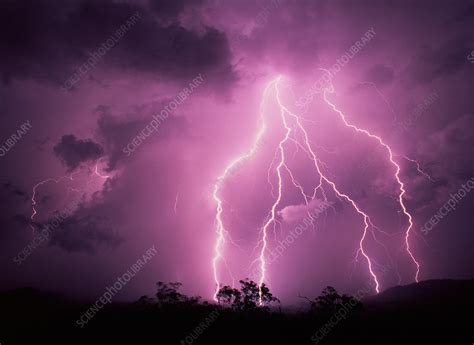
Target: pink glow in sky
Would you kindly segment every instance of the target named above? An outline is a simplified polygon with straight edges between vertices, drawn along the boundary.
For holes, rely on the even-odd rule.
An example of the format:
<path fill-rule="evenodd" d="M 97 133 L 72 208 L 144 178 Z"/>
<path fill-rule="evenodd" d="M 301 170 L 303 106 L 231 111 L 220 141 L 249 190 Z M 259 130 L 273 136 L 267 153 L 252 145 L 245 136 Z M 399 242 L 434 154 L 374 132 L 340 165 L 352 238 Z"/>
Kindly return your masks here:
<path fill-rule="evenodd" d="M 473 274 L 472 194 L 468 194 L 427 236 L 420 229 L 454 193 L 474 176 L 474 126 L 472 88 L 474 65 L 466 58 L 473 48 L 472 9 L 466 2 L 430 3 L 430 11 L 419 10 L 425 4 L 336 1 L 105 1 L 100 4 L 83 0 L 72 0 L 67 7 L 48 0 L 26 8 L 9 2 L 1 5 L 0 18 L 2 51 L 0 99 L 2 154 L 2 234 L 0 255 L 4 289 L 28 285 L 84 296 L 94 296 L 153 244 L 157 250 L 156 258 L 121 292 L 123 300 L 153 292 L 157 281 L 182 281 L 184 292 L 212 300 L 217 283 L 230 285 L 247 277 L 266 284 L 285 304 L 297 301 L 298 294 L 316 296 L 327 284 L 347 293 L 368 282 L 374 290 L 434 278 L 470 278 Z M 11 260 L 33 239 L 32 226 L 40 227 L 66 206 L 71 193 L 83 197 L 70 216 L 53 233 L 50 239 L 19 266 Z M 137 10 L 141 17 L 66 93 L 61 90 L 67 79 Z M 122 150 L 166 108 L 166 115 L 139 143 L 130 155 Z M 6 141 L 28 119 L 32 129 L 8 151 Z M 77 179 L 66 178 L 34 188 L 42 180 L 77 174 Z M 314 86 L 330 71 L 332 78 L 319 89 Z M 33 189 L 35 215 L 31 221 Z M 307 225 L 307 214 L 316 214 Z"/>

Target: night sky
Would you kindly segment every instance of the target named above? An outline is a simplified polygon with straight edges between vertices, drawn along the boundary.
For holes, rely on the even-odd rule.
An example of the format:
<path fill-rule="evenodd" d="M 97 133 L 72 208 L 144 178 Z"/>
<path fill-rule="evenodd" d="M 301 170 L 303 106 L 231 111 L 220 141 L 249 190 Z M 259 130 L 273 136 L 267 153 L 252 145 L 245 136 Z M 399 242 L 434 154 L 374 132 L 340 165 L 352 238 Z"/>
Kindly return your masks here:
<path fill-rule="evenodd" d="M 368 266 L 367 254 L 381 291 L 395 285 L 414 283 L 418 261 L 420 279 L 474 279 L 473 223 L 474 190 L 474 100 L 472 96 L 474 69 L 474 3 L 470 1 L 410 1 L 210 0 L 64 1 L 4 0 L 0 2 L 0 163 L 0 193 L 1 209 L 0 252 L 1 290 L 29 286 L 82 298 L 95 298 L 153 245 L 157 253 L 116 297 L 125 301 L 154 292 L 156 281 L 181 281 L 185 293 L 212 300 L 216 280 L 225 285 L 246 277 L 261 280 L 262 252 L 265 263 L 265 282 L 284 304 L 298 300 L 298 294 L 316 296 L 327 284 L 348 293 L 367 283 L 375 294 L 375 283 Z M 364 219 L 344 197 L 338 196 L 326 181 L 314 192 L 321 179 L 315 168 L 312 151 L 323 174 L 371 218 L 364 238 Z M 401 205 L 396 165 L 405 191 Z M 281 116 L 288 118 L 289 137 L 282 143 L 287 132 Z M 304 222 L 308 214 L 314 214 L 312 226 Z M 310 149 L 304 145 L 306 133 Z"/>

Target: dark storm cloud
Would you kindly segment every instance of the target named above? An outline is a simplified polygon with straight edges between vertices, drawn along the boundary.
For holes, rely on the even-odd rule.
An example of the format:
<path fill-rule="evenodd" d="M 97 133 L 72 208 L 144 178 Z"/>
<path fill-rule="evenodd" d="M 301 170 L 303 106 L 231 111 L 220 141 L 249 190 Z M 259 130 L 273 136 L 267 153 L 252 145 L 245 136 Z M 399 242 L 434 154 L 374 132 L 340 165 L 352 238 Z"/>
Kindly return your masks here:
<path fill-rule="evenodd" d="M 87 206 L 81 205 L 73 214 L 65 219 L 58 228 L 51 232 L 50 245 L 55 245 L 69 252 L 84 252 L 92 254 L 96 253 L 99 247 L 112 248 L 121 244 L 123 240 L 115 230 L 114 226 L 111 224 L 103 209 L 100 205 L 95 205 Z"/>
<path fill-rule="evenodd" d="M 82 252 L 90 254 L 94 254 L 101 249 L 118 247 L 124 241 L 123 234 L 123 230 L 119 223 L 113 222 L 116 215 L 122 211 L 117 210 L 117 205 L 114 201 L 110 199 L 110 191 L 116 180 L 108 180 L 104 185 L 102 190 L 95 192 L 90 200 L 82 196 L 70 199 L 43 221 L 38 223 L 34 223 L 37 229 L 41 229 L 43 233 L 47 233 L 45 237 L 49 245 L 58 247 L 68 252 Z M 27 222 L 31 224 L 30 218 Z"/>
<path fill-rule="evenodd" d="M 466 56 L 472 49 L 473 38 L 465 35 L 461 35 L 447 40 L 435 47 L 429 46 L 423 46 L 407 67 L 405 72 L 407 78 L 411 84 L 426 84 L 444 76 L 456 73 L 463 69 L 472 67 L 466 62 Z"/>
<path fill-rule="evenodd" d="M 4 183 L 4 188 L 14 195 L 20 197 L 27 199 L 28 199 L 28 195 L 25 191 L 21 190 L 17 187 L 12 184 L 13 183 L 8 182 L 6 183 Z"/>
<path fill-rule="evenodd" d="M 103 140 L 108 156 L 108 169 L 113 171 L 116 167 L 118 162 L 127 157 L 123 151 L 124 146 L 128 144 L 146 126 L 150 123 L 151 117 L 146 117 L 142 114 L 144 110 L 137 110 L 140 114 L 130 114 L 127 116 L 115 116 L 108 107 L 100 106 L 95 110 L 99 113 L 98 128 L 98 134 Z M 150 136 L 142 145 L 146 145 L 155 140 L 161 140 L 186 135 L 188 123 L 184 117 L 170 116 L 164 121 L 160 125 L 157 132 Z M 154 110 L 150 109 L 147 113 Z"/>
<path fill-rule="evenodd" d="M 389 84 L 394 80 L 394 74 L 393 70 L 389 67 L 382 64 L 377 64 L 369 69 L 366 73 L 366 79 L 369 81 L 374 83 L 378 85 Z"/>
<path fill-rule="evenodd" d="M 197 5 L 203 1 L 197 0 L 192 1 L 178 0 L 151 0 L 150 3 L 152 9 L 160 19 L 165 20 L 176 20 L 178 16 L 185 8 L 187 4 L 192 5 Z"/>
<path fill-rule="evenodd" d="M 151 73 L 171 78 L 190 78 L 199 73 L 207 74 L 207 79 L 219 76 L 227 76 L 226 80 L 228 84 L 235 79 L 230 62 L 230 53 L 225 35 L 213 28 L 207 28 L 199 33 L 184 28 L 177 20 L 176 15 L 186 7 L 185 1 L 152 1 L 153 11 L 137 5 L 113 2 L 108 0 L 96 1 L 83 0 L 59 2 L 55 1 L 11 0 L 0 3 L 0 50 L 9 53 L 0 55 L 0 72 L 4 83 L 16 79 L 32 79 L 51 82 L 57 85 L 62 84 L 75 70 L 80 65 L 86 62 L 101 45 L 135 13 L 139 14 L 140 18 L 108 52 L 99 63 L 108 67 Z M 171 21 L 165 25 L 156 20 L 159 15 L 164 15 Z"/>
<path fill-rule="evenodd" d="M 466 114 L 454 120 L 446 126 L 434 132 L 427 137 L 418 148 L 418 154 L 423 155 L 428 162 L 437 162 L 434 166 L 435 173 L 442 178 L 452 181 L 454 185 L 459 183 L 472 177 L 474 170 L 474 156 L 471 154 L 474 143 L 474 139 L 472 135 L 474 131 L 474 116 L 471 114 Z"/>
<path fill-rule="evenodd" d="M 451 23 L 458 24 L 464 24 L 470 26 L 472 26 L 472 20 L 474 17 L 474 5 L 473 3 L 469 3 L 465 5 L 461 5 L 462 8 L 453 16 Z"/>
<path fill-rule="evenodd" d="M 55 155 L 60 158 L 64 165 L 71 171 L 77 168 L 81 163 L 89 161 L 95 161 L 103 155 L 104 151 L 101 146 L 90 139 L 78 139 L 73 135 L 64 135 L 59 143 L 54 148 Z"/>

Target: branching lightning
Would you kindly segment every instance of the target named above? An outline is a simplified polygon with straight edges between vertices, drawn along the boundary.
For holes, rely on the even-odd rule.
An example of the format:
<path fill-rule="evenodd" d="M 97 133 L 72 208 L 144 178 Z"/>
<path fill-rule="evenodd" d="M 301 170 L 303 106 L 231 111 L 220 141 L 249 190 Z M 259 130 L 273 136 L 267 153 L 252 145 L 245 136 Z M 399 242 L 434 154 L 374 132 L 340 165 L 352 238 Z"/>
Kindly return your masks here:
<path fill-rule="evenodd" d="M 39 212 L 37 208 L 38 200 L 37 202 L 38 188 L 49 183 L 59 184 L 65 180 L 75 181 L 74 178 L 77 175 L 81 173 L 81 169 L 58 178 L 48 178 L 41 181 L 35 184 L 32 189 L 31 206 L 31 213 L 30 218 L 32 222 Z M 94 175 L 102 179 L 106 180 L 112 176 L 108 175 L 104 175 L 100 172 L 98 167 L 99 163 L 97 163 L 93 170 L 89 169 L 90 175 Z M 66 199 L 71 191 L 79 193 L 84 192 L 84 190 L 68 186 L 67 189 Z M 92 181 L 93 183 L 93 178 L 92 176 L 86 184 L 87 187 Z M 34 232 L 35 229 L 31 223 L 30 226 Z"/>
<path fill-rule="evenodd" d="M 282 172 L 281 170 L 283 166 L 286 166 L 285 161 L 285 154 L 284 145 L 288 140 L 292 131 L 292 129 L 288 126 L 283 108 L 281 108 L 281 115 L 282 123 L 285 128 L 285 135 L 278 144 L 279 160 L 276 170 L 278 178 L 278 192 L 277 197 L 272 206 L 270 212 L 269 216 L 262 229 L 262 243 L 259 260 L 260 262 L 260 270 L 261 272 L 259 282 L 259 301 L 260 305 L 263 305 L 262 296 L 262 290 L 261 288 L 264 282 L 265 278 L 266 271 L 265 252 L 268 244 L 267 240 L 268 234 L 268 227 L 275 222 L 276 209 L 281 200 L 282 196 Z M 275 85 L 277 92 L 277 99 L 279 95 L 278 86 L 277 88 L 278 82 L 282 79 L 279 76 L 276 81 Z"/>
<path fill-rule="evenodd" d="M 222 252 L 227 232 L 222 219 L 223 209 L 223 198 L 219 195 L 223 184 L 233 171 L 237 167 L 243 162 L 252 157 L 257 151 L 260 142 L 265 132 L 266 128 L 263 107 L 264 109 L 265 98 L 269 89 L 277 80 L 273 80 L 266 88 L 260 106 L 260 126 L 251 148 L 249 151 L 233 159 L 226 167 L 221 175 L 217 179 L 216 183 L 214 184 L 212 196 L 216 204 L 216 211 L 215 220 L 217 237 L 214 248 L 214 256 L 212 262 L 213 271 L 216 288 L 213 298 L 217 303 L 217 296 L 220 286 L 220 281 L 218 275 L 218 263 L 222 258 Z"/>
<path fill-rule="evenodd" d="M 369 227 L 371 223 L 369 216 L 365 213 L 361 209 L 352 198 L 338 189 L 335 183 L 331 180 L 323 173 L 316 155 L 310 143 L 309 136 L 299 117 L 284 106 L 280 98 L 278 87 L 276 95 L 278 104 L 282 110 L 282 114 L 286 114 L 294 118 L 298 128 L 303 134 L 304 144 L 310 155 L 316 171 L 319 177 L 319 183 L 315 190 L 315 191 L 322 187 L 322 181 L 326 182 L 333 189 L 337 196 L 344 199 L 350 203 L 359 215 L 363 216 L 364 226 L 363 233 L 359 243 L 359 251 L 367 261 L 370 274 L 372 276 L 375 286 L 375 290 L 379 293 L 379 283 L 376 275 L 373 269 L 372 259 L 368 256 L 364 247 L 364 242 L 366 238 Z M 264 274 L 262 274 L 261 281 L 264 279 Z"/>
<path fill-rule="evenodd" d="M 284 191 L 285 176 L 300 193 L 304 202 L 307 206 L 317 197 L 318 191 L 326 202 L 327 198 L 324 187 L 328 186 L 340 200 L 345 200 L 361 218 L 363 225 L 356 255 L 356 262 L 361 254 L 367 264 L 368 273 L 373 281 L 375 291 L 380 293 L 380 282 L 375 267 L 380 265 L 370 255 L 367 250 L 366 241 L 370 233 L 377 244 L 383 247 L 388 256 L 388 251 L 384 244 L 376 237 L 375 232 L 391 236 L 374 225 L 370 217 L 356 201 L 349 195 L 341 190 L 336 184 L 324 171 L 326 167 L 320 160 L 314 148 L 321 149 L 312 143 L 304 124 L 306 122 L 316 123 L 292 112 L 285 106 L 281 96 L 281 88 L 282 76 L 278 76 L 266 86 L 260 106 L 261 123 L 253 144 L 249 151 L 231 160 L 222 174 L 218 177 L 213 189 L 213 198 L 216 204 L 215 222 L 216 226 L 216 239 L 212 264 L 216 289 L 213 297 L 216 302 L 220 284 L 218 272 L 218 264 L 221 259 L 225 262 L 223 254 L 223 247 L 228 234 L 223 221 L 223 200 L 221 194 L 222 186 L 235 168 L 245 161 L 253 157 L 265 132 L 266 126 L 263 108 L 265 103 L 270 99 L 270 95 L 274 95 L 275 104 L 279 110 L 279 117 L 283 130 L 283 134 L 279 139 L 275 149 L 275 154 L 267 171 L 267 180 L 270 185 L 273 201 L 261 228 L 258 246 L 259 252 L 257 259 L 260 275 L 258 280 L 259 290 L 259 304 L 263 306 L 262 291 L 262 286 L 268 280 L 266 257 L 269 244 L 269 228 L 279 223 L 278 214 Z M 400 167 L 395 160 L 392 150 L 381 137 L 373 134 L 367 130 L 356 126 L 348 122 L 344 113 L 335 106 L 328 98 L 328 94 L 335 91 L 331 84 L 330 87 L 323 90 L 323 99 L 330 109 L 339 115 L 345 126 L 374 140 L 385 149 L 388 155 L 388 159 L 394 169 L 394 178 L 399 186 L 398 202 L 408 221 L 408 225 L 405 231 L 405 248 L 408 255 L 416 267 L 415 281 L 418 282 L 420 265 L 413 254 L 410 244 L 410 236 L 413 225 L 413 217 L 408 211 L 404 200 L 406 192 L 405 185 L 400 176 Z M 311 193 L 306 192 L 287 162 L 287 147 L 289 142 L 293 142 L 297 150 L 301 149 L 311 162 L 315 170 L 317 184 Z M 270 177 L 273 171 L 276 176 L 276 186 L 272 183 Z"/>
<path fill-rule="evenodd" d="M 429 174 L 422 169 L 420 163 L 416 160 L 410 158 L 406 156 L 403 156 L 403 158 L 415 164 L 418 172 L 422 175 L 426 177 L 429 181 L 434 182 L 432 183 L 436 182 Z"/>
<path fill-rule="evenodd" d="M 413 219 L 411 214 L 409 213 L 405 204 L 404 197 L 406 193 L 404 182 L 400 179 L 400 167 L 394 159 L 394 155 L 390 146 L 385 143 L 382 138 L 369 132 L 368 130 L 360 128 L 348 122 L 343 112 L 336 107 L 328 98 L 328 93 L 334 93 L 334 88 L 331 84 L 330 88 L 325 88 L 323 92 L 323 98 L 326 103 L 338 114 L 345 125 L 346 126 L 375 140 L 387 151 L 389 160 L 395 169 L 394 177 L 399 186 L 399 191 L 398 200 L 401 208 L 408 220 L 408 226 L 405 233 L 405 245 L 407 253 L 416 266 L 415 281 L 418 282 L 419 278 L 420 264 L 416 259 L 412 251 L 411 251 L 409 239 L 411 231 L 413 227 Z"/>
<path fill-rule="evenodd" d="M 41 186 L 50 182 L 53 182 L 57 184 L 61 182 L 63 180 L 67 178 L 71 180 L 72 182 L 73 178 L 73 174 L 69 174 L 71 175 L 66 175 L 62 177 L 56 179 L 54 178 L 48 178 L 39 182 L 33 186 L 32 191 L 31 203 L 32 213 L 30 217 L 31 220 L 34 220 L 34 218 L 38 213 L 37 209 L 36 208 L 37 203 L 36 199 L 37 189 Z"/>

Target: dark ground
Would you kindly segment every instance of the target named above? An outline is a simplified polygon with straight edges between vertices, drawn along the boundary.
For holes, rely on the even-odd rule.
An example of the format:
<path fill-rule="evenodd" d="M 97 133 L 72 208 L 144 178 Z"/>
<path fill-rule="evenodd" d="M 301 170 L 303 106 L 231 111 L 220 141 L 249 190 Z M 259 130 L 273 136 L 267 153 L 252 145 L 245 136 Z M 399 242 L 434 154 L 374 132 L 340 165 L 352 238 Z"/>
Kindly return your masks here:
<path fill-rule="evenodd" d="M 217 308 L 212 305 L 170 305 L 161 308 L 147 303 L 112 304 L 105 307 L 82 329 L 75 322 L 91 304 L 79 303 L 56 295 L 27 288 L 0 293 L 0 345 L 22 344 L 180 344 L 182 339 L 184 344 L 250 344 L 316 344 L 311 339 L 332 315 L 305 312 L 291 313 L 253 311 L 245 312 L 235 312 L 229 309 L 218 309 L 218 315 L 195 340 L 183 340 Z M 351 310 L 347 318 L 339 321 L 318 344 L 385 344 L 474 344 L 474 319 L 472 315 L 474 304 L 474 281 L 433 280 L 387 290 L 376 296 L 363 300 L 363 310 Z"/>

